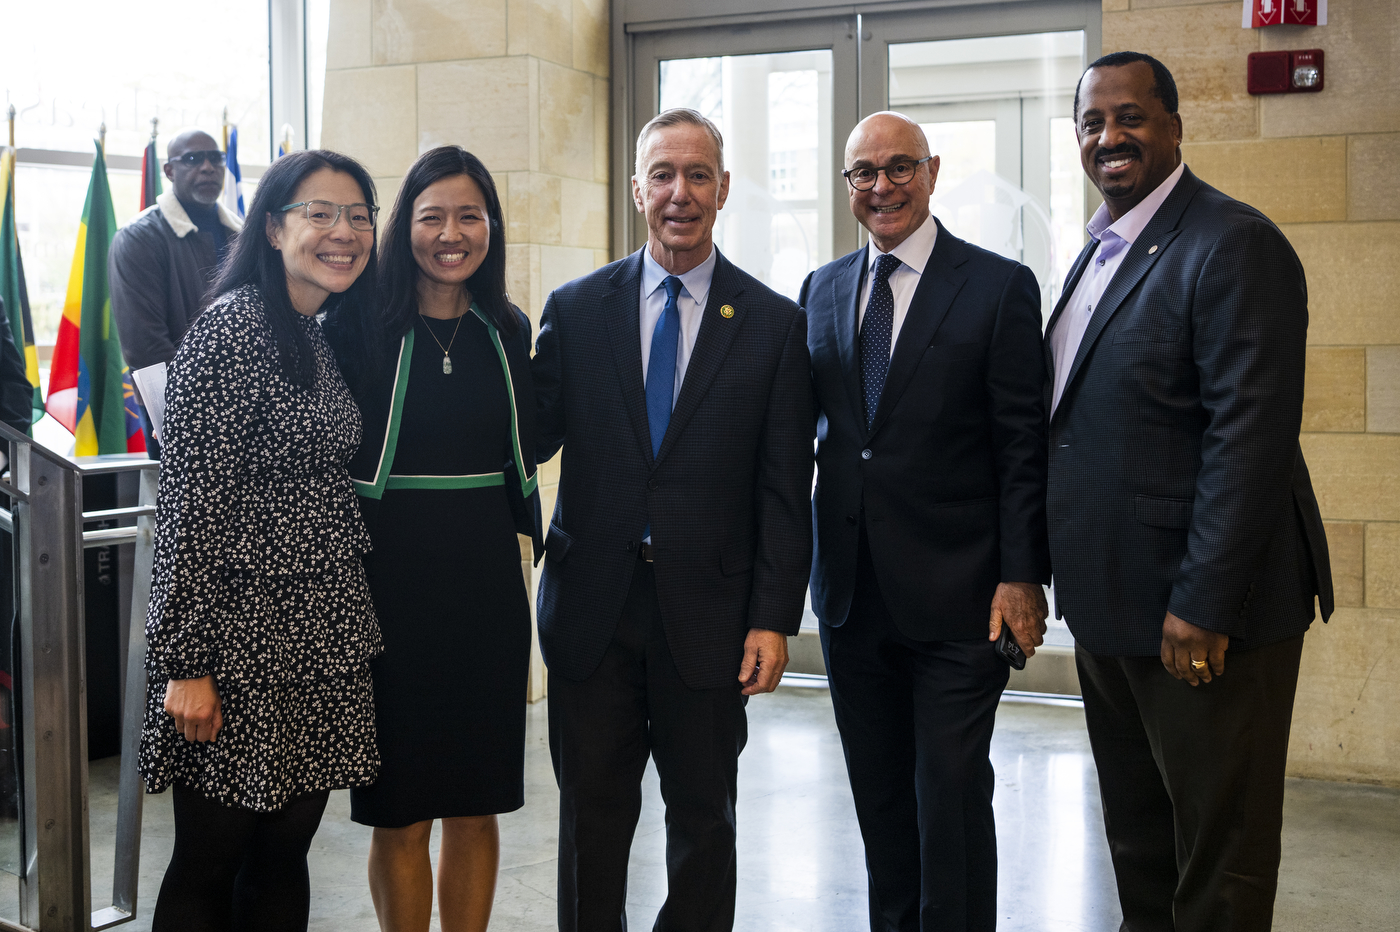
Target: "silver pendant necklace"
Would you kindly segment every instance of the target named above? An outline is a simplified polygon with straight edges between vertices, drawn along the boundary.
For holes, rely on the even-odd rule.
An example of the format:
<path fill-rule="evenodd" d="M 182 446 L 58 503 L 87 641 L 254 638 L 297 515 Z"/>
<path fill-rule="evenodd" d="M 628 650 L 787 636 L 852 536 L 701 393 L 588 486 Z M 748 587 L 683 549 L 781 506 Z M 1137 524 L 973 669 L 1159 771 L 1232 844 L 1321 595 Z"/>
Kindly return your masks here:
<path fill-rule="evenodd" d="M 444 354 L 442 365 L 442 371 L 444 375 L 451 375 L 453 371 L 453 365 L 449 353 L 459 329 L 463 315 L 457 317 L 457 324 L 447 346 L 443 346 L 425 317 L 420 312 L 420 316 L 424 321 L 427 330 Z"/>

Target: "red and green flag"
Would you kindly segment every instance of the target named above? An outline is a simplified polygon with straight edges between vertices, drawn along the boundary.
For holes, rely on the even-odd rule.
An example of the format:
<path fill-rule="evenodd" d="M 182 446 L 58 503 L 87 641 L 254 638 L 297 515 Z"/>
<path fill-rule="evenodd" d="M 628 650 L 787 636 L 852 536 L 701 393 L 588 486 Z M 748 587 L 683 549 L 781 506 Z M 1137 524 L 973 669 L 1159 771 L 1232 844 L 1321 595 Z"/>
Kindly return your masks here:
<path fill-rule="evenodd" d="M 153 136 L 143 153 L 140 204 L 140 209 L 144 210 L 154 205 L 158 196 L 162 193 L 161 170 L 156 149 L 156 140 Z"/>
<path fill-rule="evenodd" d="M 75 453 L 79 456 L 146 451 L 129 371 L 124 362 L 117 332 L 112 319 L 107 272 L 108 250 L 117 230 L 103 152 L 99 143 L 80 227 L 50 373 L 47 411 L 75 435 Z"/>
<path fill-rule="evenodd" d="M 36 347 L 15 215 L 15 182 L 16 150 L 12 147 L 4 147 L 0 152 L 0 293 L 16 347 L 24 360 L 28 379 L 32 387 L 33 407 L 31 422 L 36 422 L 43 416 L 44 408 Z"/>

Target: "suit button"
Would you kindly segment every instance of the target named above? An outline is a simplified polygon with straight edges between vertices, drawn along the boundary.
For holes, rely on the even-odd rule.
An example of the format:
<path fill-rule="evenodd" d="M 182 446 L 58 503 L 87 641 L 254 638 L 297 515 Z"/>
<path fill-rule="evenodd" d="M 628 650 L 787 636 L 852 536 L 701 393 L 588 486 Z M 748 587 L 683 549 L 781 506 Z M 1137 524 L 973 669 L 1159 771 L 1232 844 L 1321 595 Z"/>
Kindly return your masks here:
<path fill-rule="evenodd" d="M 632 552 L 636 550 L 637 542 L 629 540 L 626 544 L 626 549 L 628 552 Z"/>
<path fill-rule="evenodd" d="M 868 461 L 872 458 L 873 454 L 870 449 L 864 449 L 861 453 L 861 458 Z"/>
<path fill-rule="evenodd" d="M 660 486 L 660 481 L 654 478 L 649 480 L 648 481 L 648 489 L 652 491 L 656 491 Z"/>
<path fill-rule="evenodd" d="M 856 514 L 851 514 L 846 516 L 846 520 L 848 524 L 852 525 L 856 525 L 858 520 Z"/>

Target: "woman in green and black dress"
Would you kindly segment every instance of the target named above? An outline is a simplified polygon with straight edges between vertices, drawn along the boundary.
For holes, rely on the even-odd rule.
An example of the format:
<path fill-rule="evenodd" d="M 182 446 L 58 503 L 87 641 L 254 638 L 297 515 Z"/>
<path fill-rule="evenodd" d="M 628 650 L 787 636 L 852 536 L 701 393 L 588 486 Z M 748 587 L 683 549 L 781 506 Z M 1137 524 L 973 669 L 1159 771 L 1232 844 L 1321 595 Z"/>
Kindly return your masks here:
<path fill-rule="evenodd" d="M 505 246 L 499 199 L 491 176 L 478 159 L 459 147 L 442 147 L 421 155 L 405 178 L 385 231 L 379 269 L 388 346 L 367 346 L 361 320 L 330 320 L 327 330 L 360 405 L 365 426 L 362 446 L 350 466 L 374 547 L 365 561 L 384 640 L 384 654 L 372 664 L 381 768 L 377 783 L 352 793 L 352 819 L 374 827 L 369 868 L 371 890 L 382 927 L 427 931 L 432 908 L 433 879 L 428 847 L 434 819 L 444 823 L 437 877 L 438 906 L 445 929 L 486 929 L 500 856 L 496 814 L 522 807 L 526 683 L 531 636 L 529 607 L 516 534 L 539 536 L 533 429 L 535 403 L 528 370 L 531 325 L 505 293 Z"/>

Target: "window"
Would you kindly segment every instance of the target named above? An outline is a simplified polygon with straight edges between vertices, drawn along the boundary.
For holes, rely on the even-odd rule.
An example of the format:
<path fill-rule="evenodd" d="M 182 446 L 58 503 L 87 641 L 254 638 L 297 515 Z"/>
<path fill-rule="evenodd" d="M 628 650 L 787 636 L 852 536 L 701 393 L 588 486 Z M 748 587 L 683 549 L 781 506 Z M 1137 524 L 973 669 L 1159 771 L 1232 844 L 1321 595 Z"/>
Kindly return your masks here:
<path fill-rule="evenodd" d="M 795 299 L 807 274 L 832 258 L 830 226 L 832 210 L 830 185 L 821 183 L 833 170 L 830 157 L 832 52 L 820 50 L 660 61 L 660 109 L 691 106 L 717 123 L 725 140 L 725 164 L 731 176 L 729 196 L 715 226 L 715 244 L 730 257 L 742 257 L 743 267 L 777 291 Z"/>
<path fill-rule="evenodd" d="M 10 34 L 51 37 L 37 43 L 12 43 L 0 63 L 0 86 L 16 112 L 14 144 L 20 149 L 16 178 L 16 213 L 37 340 L 41 344 L 53 342 L 61 313 L 99 125 L 105 124 L 109 178 L 118 224 L 128 222 L 139 209 L 139 159 L 152 133 L 151 118 L 158 117 L 158 148 L 161 158 L 172 134 L 197 127 L 220 139 L 224 118 L 238 127 L 240 160 L 246 182 L 255 181 L 272 155 L 269 80 L 269 7 L 287 0 L 232 0 L 213 6 L 188 5 L 170 0 L 151 0 L 137 5 L 77 0 L 66 4 L 15 4 L 6 14 Z M 326 0 L 308 0 L 308 14 L 320 32 L 308 37 L 307 54 L 324 65 Z M 319 92 L 310 110 L 319 118 Z"/>

